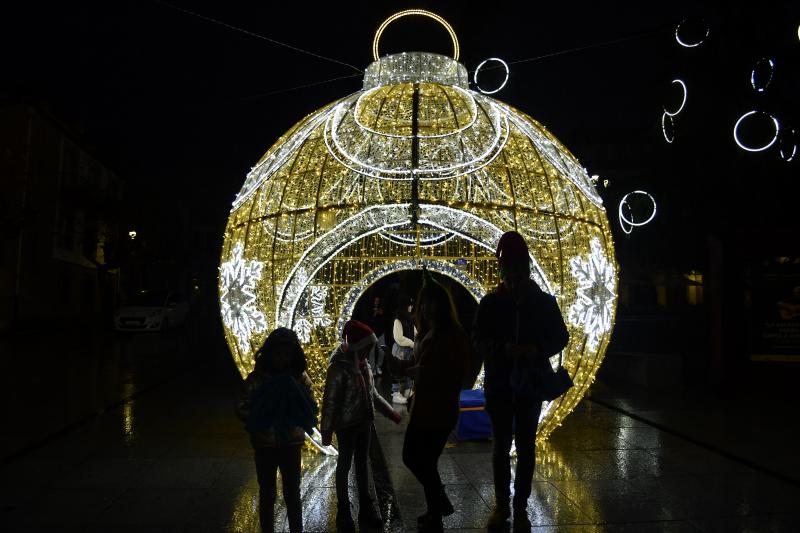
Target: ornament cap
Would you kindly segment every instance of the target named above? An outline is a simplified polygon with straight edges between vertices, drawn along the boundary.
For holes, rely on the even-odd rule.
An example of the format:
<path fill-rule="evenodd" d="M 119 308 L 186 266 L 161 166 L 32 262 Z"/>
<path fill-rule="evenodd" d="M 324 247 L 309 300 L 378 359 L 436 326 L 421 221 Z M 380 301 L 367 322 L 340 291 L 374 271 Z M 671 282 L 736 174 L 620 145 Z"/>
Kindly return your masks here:
<path fill-rule="evenodd" d="M 424 82 L 455 86 L 467 90 L 469 86 L 469 80 L 466 67 L 454 59 L 440 54 L 425 52 L 404 52 L 386 56 L 375 61 L 368 66 L 365 72 L 363 89 L 366 90 L 380 86 L 414 82 Z"/>

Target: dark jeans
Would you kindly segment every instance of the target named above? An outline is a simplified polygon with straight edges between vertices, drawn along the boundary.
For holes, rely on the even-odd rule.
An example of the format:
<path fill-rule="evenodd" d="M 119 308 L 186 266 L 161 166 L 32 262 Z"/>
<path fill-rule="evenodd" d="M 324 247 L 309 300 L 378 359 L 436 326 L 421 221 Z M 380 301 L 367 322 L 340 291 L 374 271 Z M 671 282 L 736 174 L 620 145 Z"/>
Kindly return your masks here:
<path fill-rule="evenodd" d="M 423 487 L 428 512 L 435 514 L 440 514 L 442 502 L 446 497 L 438 470 L 438 460 L 445 446 L 450 431 L 445 429 L 437 429 L 419 428 L 412 421 L 408 426 L 405 434 L 402 457 L 405 465 L 419 481 Z"/>
<path fill-rule="evenodd" d="M 260 518 L 261 530 L 265 533 L 274 531 L 274 506 L 276 498 L 276 475 L 279 467 L 281 474 L 284 500 L 286 505 L 290 532 L 302 532 L 302 512 L 300 500 L 301 460 L 301 445 L 273 448 L 255 448 L 255 458 L 260 497 Z"/>
<path fill-rule="evenodd" d="M 371 434 L 371 421 L 366 421 L 356 425 L 336 431 L 339 455 L 337 460 L 336 473 L 336 491 L 339 510 L 350 510 L 350 503 L 348 491 L 348 477 L 352 462 L 355 462 L 355 473 L 360 507 L 363 511 L 367 505 L 372 505 L 368 487 L 368 457 Z"/>
<path fill-rule="evenodd" d="M 535 441 L 538 422 L 541 410 L 541 403 L 533 400 L 513 400 L 509 398 L 486 398 L 486 410 L 491 420 L 493 432 L 493 456 L 492 460 L 494 479 L 495 498 L 498 505 L 508 506 L 510 499 L 510 450 L 513 436 L 516 444 L 517 458 L 513 505 L 515 509 L 525 509 L 531 492 L 533 475 L 535 466 Z"/>

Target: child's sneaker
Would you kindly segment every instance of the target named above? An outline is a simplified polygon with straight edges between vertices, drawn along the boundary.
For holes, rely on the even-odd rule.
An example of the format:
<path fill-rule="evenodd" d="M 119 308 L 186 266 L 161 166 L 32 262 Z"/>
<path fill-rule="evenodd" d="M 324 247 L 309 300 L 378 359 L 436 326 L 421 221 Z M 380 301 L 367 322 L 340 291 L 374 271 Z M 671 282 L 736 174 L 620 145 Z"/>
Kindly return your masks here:
<path fill-rule="evenodd" d="M 399 392 L 396 392 L 392 394 L 392 402 L 398 404 L 407 404 L 407 399 L 403 394 Z"/>

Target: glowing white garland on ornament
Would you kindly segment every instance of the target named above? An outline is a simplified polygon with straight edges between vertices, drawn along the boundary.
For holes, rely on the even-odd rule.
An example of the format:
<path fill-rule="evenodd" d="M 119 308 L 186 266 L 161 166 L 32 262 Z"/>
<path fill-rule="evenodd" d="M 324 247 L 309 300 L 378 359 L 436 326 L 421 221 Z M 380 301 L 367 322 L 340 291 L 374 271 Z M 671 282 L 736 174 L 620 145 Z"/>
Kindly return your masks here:
<path fill-rule="evenodd" d="M 779 121 L 773 116 L 762 111 L 752 110 L 742 115 L 736 122 L 733 129 L 733 136 L 737 145 L 744 150 L 750 152 L 758 152 L 763 151 L 771 147 L 776 142 L 780 129 Z M 741 142 L 738 136 L 738 130 L 743 120 L 752 115 L 757 113 L 761 113 L 767 115 L 772 120 L 774 127 L 774 136 L 766 145 L 756 148 L 752 148 L 745 145 Z"/>
<path fill-rule="evenodd" d="M 408 143 L 407 147 L 391 152 L 404 154 L 405 162 L 396 156 L 389 159 L 395 163 L 393 168 L 377 166 L 374 161 L 365 161 L 344 146 L 340 131 L 343 121 L 347 118 L 355 124 L 352 107 L 354 103 L 351 98 L 340 103 L 335 107 L 325 123 L 324 132 L 324 140 L 329 153 L 343 166 L 358 173 L 385 180 L 410 180 L 414 172 L 423 180 L 436 180 L 453 178 L 479 170 L 493 161 L 503 151 L 509 136 L 508 115 L 500 112 L 491 100 L 486 100 L 484 110 L 492 125 L 484 129 L 493 131 L 493 137 L 482 153 L 467 160 L 444 166 L 427 165 L 425 160 L 421 159 L 419 168 L 415 171 L 411 168 L 410 152 L 411 137 L 387 137 L 377 140 L 368 132 L 359 132 L 372 138 L 359 140 L 355 138 L 348 139 L 351 145 L 356 145 L 372 155 L 376 145 L 384 151 L 389 143 Z M 449 137 L 429 137 L 420 139 L 420 152 L 424 154 L 435 151 L 429 144 L 437 142 L 445 142 Z M 455 147 L 461 150 L 466 144 L 463 139 L 455 139 Z M 357 132 L 351 128 L 347 133 L 353 137 Z M 480 132 L 476 132 L 475 136 L 480 138 Z M 474 127 L 464 131 L 470 132 Z"/>
<path fill-rule="evenodd" d="M 498 92 L 504 88 L 508 81 L 509 77 L 509 68 L 506 62 L 499 58 L 492 57 L 486 59 L 480 63 L 474 72 L 473 77 L 475 85 L 480 92 L 484 94 L 494 94 Z M 505 70 L 505 78 L 498 88 L 490 91 L 482 89 L 479 84 L 478 79 L 478 75 L 481 68 L 489 61 L 495 61 L 501 63 Z"/>
<path fill-rule="evenodd" d="M 587 337 L 587 345 L 590 350 L 596 350 L 603 335 L 611 329 L 614 302 L 616 298 L 615 287 L 615 270 L 613 265 L 606 256 L 599 239 L 595 237 L 590 242 L 590 253 L 586 256 L 577 256 L 570 259 L 570 263 L 572 274 L 578 283 L 575 303 L 569 308 L 568 317 L 569 322 L 583 329 Z"/>
<path fill-rule="evenodd" d="M 410 215 L 410 204 L 394 204 L 369 207 L 345 220 L 319 238 L 306 250 L 290 272 L 283 286 L 278 293 L 276 305 L 276 322 L 278 326 L 292 327 L 296 310 L 302 293 L 318 271 L 342 250 L 363 237 L 407 225 Z M 422 204 L 419 208 L 419 223 L 452 233 L 487 250 L 494 251 L 497 242 L 504 231 L 487 221 L 470 213 L 445 206 Z M 532 257 L 532 276 L 543 289 L 554 294 L 554 289 L 538 262 Z"/>
<path fill-rule="evenodd" d="M 545 134 L 514 111 L 500 102 L 495 103 L 507 112 L 510 122 L 524 134 L 532 143 L 538 152 L 543 157 L 567 179 L 582 191 L 590 201 L 599 207 L 603 206 L 603 202 L 586 171 L 578 161 L 561 152 Z"/>
<path fill-rule="evenodd" d="M 284 164 L 287 160 L 308 138 L 311 134 L 327 117 L 330 109 L 335 103 L 318 111 L 298 130 L 280 146 L 248 173 L 245 183 L 233 203 L 232 212 L 248 199 L 259 186 Z"/>
<path fill-rule="evenodd" d="M 237 339 L 238 345 L 242 352 L 250 351 L 249 341 L 253 334 L 264 332 L 267 328 L 265 316 L 256 306 L 256 282 L 260 280 L 262 276 L 263 263 L 255 260 L 247 261 L 243 259 L 243 247 L 242 243 L 237 243 L 234 247 L 230 261 L 222 262 L 220 275 L 221 281 L 220 301 L 223 323 Z"/>
<path fill-rule="evenodd" d="M 671 117 L 675 116 L 680 113 L 683 109 L 686 103 L 687 99 L 687 89 L 686 85 L 683 81 L 679 79 L 672 80 L 672 84 L 678 83 L 682 88 L 683 92 L 682 101 L 679 107 L 675 112 L 671 112 L 664 108 L 664 113 Z"/>
<path fill-rule="evenodd" d="M 466 124 L 446 133 L 430 135 L 417 135 L 421 139 L 430 139 L 446 137 L 458 134 L 472 127 L 476 122 L 478 115 L 478 111 L 477 104 L 474 97 L 467 91 L 456 86 L 449 86 L 446 88 L 455 90 L 461 93 L 469 107 L 470 120 Z M 375 130 L 362 123 L 359 119 L 362 113 L 363 102 L 368 99 L 376 91 L 382 88 L 382 85 L 369 90 L 360 95 L 356 101 L 353 113 L 353 119 L 358 126 L 363 130 L 378 136 L 402 139 L 412 139 L 413 135 L 392 134 Z"/>

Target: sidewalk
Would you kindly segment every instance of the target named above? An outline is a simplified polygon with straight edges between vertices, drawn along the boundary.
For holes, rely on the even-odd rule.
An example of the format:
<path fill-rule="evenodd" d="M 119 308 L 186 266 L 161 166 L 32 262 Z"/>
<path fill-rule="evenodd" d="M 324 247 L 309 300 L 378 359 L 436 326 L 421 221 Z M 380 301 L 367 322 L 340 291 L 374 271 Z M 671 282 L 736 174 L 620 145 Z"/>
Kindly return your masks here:
<path fill-rule="evenodd" d="M 232 399 L 239 377 L 220 361 L 217 367 L 196 369 L 115 408 L 31 453 L 0 467 L 0 530 L 10 532 L 258 532 L 258 491 L 251 449 L 240 422 L 232 414 Z M 584 400 L 540 452 L 529 510 L 536 531 L 800 531 L 800 489 L 590 400 Z M 441 458 L 440 469 L 457 512 L 444 522 L 451 531 L 483 531 L 492 500 L 489 442 L 452 443 Z M 401 463 L 402 429 L 379 416 L 375 426 L 393 489 L 378 494 L 382 509 L 391 515 L 385 531 L 414 531 L 416 516 L 424 511 L 421 488 Z M 307 453 L 302 490 L 306 531 L 333 531 L 335 513 L 334 458 Z M 285 512 L 278 507 L 278 517 L 285 529 Z"/>
<path fill-rule="evenodd" d="M 675 419 L 666 411 L 660 411 L 631 391 L 595 384 L 591 396 L 609 402 L 610 408 L 590 398 L 584 399 L 553 434 L 543 449 L 538 450 L 534 486 L 528 509 L 531 521 L 536 531 L 800 531 L 799 487 L 678 436 L 672 430 L 656 428 L 639 415 L 645 414 L 663 422 Z M 483 442 L 450 442 L 440 461 L 440 472 L 457 513 L 445 519 L 445 527 L 454 531 L 485 531 L 485 523 L 493 502 L 492 476 L 490 460 L 491 444 Z M 404 526 L 409 532 L 415 529 L 415 517 L 425 511 L 419 483 L 401 466 L 402 430 L 383 420 L 376 422 L 383 448 L 392 467 L 392 478 Z M 740 414 L 734 409 L 716 413 L 728 420 Z M 715 415 L 701 413 L 694 420 L 711 420 Z M 613 403 L 624 406 L 633 416 L 621 412 Z"/>

